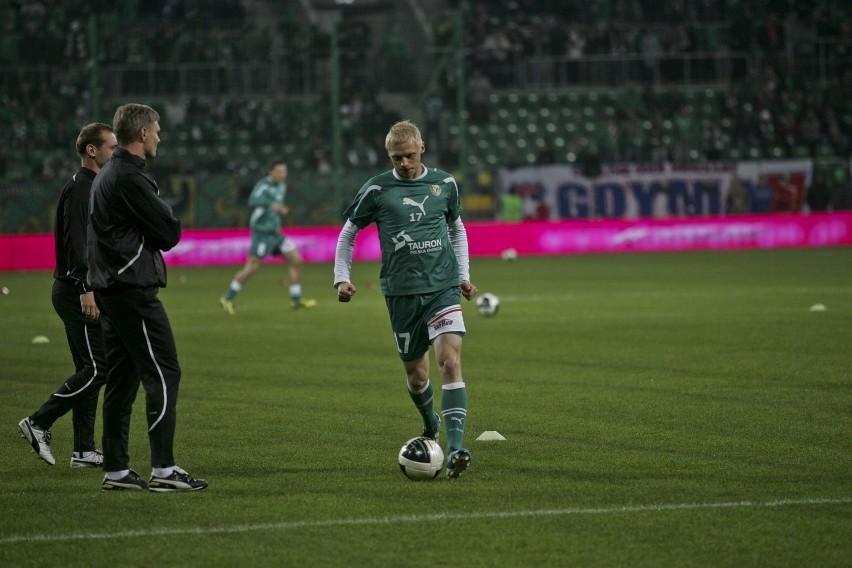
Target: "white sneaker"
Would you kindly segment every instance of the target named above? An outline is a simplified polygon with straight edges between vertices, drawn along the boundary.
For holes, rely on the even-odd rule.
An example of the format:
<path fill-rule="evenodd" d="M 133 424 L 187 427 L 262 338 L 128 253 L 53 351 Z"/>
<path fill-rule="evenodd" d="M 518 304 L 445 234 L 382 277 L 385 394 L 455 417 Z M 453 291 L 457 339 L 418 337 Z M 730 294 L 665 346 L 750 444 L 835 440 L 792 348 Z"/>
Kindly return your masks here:
<path fill-rule="evenodd" d="M 76 455 L 72 455 L 70 462 L 70 466 L 73 468 L 99 468 L 103 466 L 103 454 L 98 449 L 90 452 L 84 452 L 88 455 L 84 457 L 76 457 Z"/>
<path fill-rule="evenodd" d="M 51 452 L 50 446 L 51 434 L 50 430 L 43 430 L 34 425 L 31 421 L 29 417 L 21 420 L 18 425 L 21 431 L 21 436 L 27 440 L 38 457 L 50 465 L 55 465 L 55 459 Z"/>

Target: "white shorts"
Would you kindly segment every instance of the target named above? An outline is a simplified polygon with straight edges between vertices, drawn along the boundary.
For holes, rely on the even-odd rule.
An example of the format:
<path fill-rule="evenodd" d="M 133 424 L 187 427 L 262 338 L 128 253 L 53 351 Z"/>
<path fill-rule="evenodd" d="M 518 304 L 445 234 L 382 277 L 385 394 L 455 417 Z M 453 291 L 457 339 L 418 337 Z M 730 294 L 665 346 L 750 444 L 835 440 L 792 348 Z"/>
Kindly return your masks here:
<path fill-rule="evenodd" d="M 457 304 L 443 309 L 427 322 L 428 333 L 430 342 L 443 333 L 456 333 L 464 335 L 466 331 L 462 311 L 461 305 Z"/>

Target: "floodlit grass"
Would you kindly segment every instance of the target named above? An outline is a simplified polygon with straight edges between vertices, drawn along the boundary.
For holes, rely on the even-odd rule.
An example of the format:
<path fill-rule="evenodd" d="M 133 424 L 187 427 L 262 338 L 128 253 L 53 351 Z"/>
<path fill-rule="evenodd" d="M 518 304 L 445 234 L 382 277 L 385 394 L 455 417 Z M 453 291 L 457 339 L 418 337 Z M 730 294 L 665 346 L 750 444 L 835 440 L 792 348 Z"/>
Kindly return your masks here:
<path fill-rule="evenodd" d="M 373 263 L 356 265 L 353 277 L 360 293 L 351 304 L 337 304 L 329 265 L 305 266 L 304 291 L 321 302 L 313 311 L 289 310 L 282 265 L 265 266 L 237 299 L 238 316 L 228 318 L 217 305 L 236 268 L 170 269 L 170 287 L 160 292 L 173 324 L 184 374 L 178 407 L 178 464 L 210 482 L 209 490 L 192 494 L 102 494 L 99 471 L 69 469 L 71 434 L 70 415 L 53 426 L 55 468 L 39 462 L 18 437 L 16 423 L 36 409 L 72 370 L 62 327 L 50 304 L 49 273 L 0 273 L 11 294 L 0 297 L 0 422 L 6 435 L 0 436 L 0 563 L 4 566 L 435 566 L 648 565 L 671 566 L 849 566 L 852 554 L 852 249 L 708 253 L 473 260 L 472 273 L 479 288 L 501 296 L 501 312 L 493 319 L 480 318 L 471 302 L 463 307 L 468 330 L 462 359 L 471 404 L 466 435 L 475 463 L 460 480 L 413 484 L 398 472 L 395 452 L 422 427 L 405 389 Z M 140 390 L 131 437 L 132 467 L 147 477 L 148 449 Z M 486 429 L 499 431 L 506 442 L 477 442 L 475 438 Z M 50 337 L 48 345 L 30 344 L 36 334 Z M 820 302 L 827 311 L 809 311 Z"/>

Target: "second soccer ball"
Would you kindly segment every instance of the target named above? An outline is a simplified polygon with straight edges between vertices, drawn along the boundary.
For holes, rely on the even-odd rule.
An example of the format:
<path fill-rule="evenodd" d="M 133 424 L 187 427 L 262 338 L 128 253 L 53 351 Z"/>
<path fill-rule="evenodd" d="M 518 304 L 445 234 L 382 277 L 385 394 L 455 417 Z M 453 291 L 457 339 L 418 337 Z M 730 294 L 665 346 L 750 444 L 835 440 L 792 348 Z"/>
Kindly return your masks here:
<path fill-rule="evenodd" d="M 500 301 L 498 297 L 491 293 L 485 293 L 477 298 L 476 305 L 478 312 L 485 317 L 492 317 L 496 315 L 499 309 Z"/>

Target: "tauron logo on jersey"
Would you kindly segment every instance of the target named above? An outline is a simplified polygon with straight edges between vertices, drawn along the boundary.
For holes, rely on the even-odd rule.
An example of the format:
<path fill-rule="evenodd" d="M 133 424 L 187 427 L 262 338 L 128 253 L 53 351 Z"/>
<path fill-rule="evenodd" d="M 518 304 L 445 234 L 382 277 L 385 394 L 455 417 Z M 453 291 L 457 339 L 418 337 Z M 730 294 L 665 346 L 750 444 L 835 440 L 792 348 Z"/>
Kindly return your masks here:
<path fill-rule="evenodd" d="M 396 235 L 390 238 L 394 244 L 394 251 L 397 251 L 407 246 L 410 254 L 418 254 L 436 252 L 442 250 L 442 243 L 441 239 L 435 239 L 416 242 L 403 230 Z"/>
<path fill-rule="evenodd" d="M 435 197 L 440 196 L 441 192 L 442 191 L 440 186 L 438 185 L 432 185 L 430 188 L 432 195 L 437 196 Z"/>
<path fill-rule="evenodd" d="M 403 205 L 408 205 L 413 206 L 418 208 L 424 216 L 426 215 L 425 208 L 425 202 L 429 197 L 428 195 L 423 198 L 422 202 L 418 202 L 410 198 L 406 197 L 403 200 Z M 437 187 L 436 185 L 432 188 Z"/>
<path fill-rule="evenodd" d="M 392 237 L 392 241 L 394 242 L 396 251 L 406 246 L 407 243 L 412 243 L 413 239 L 408 235 L 407 235 L 404 230 L 399 232 L 396 236 Z"/>

